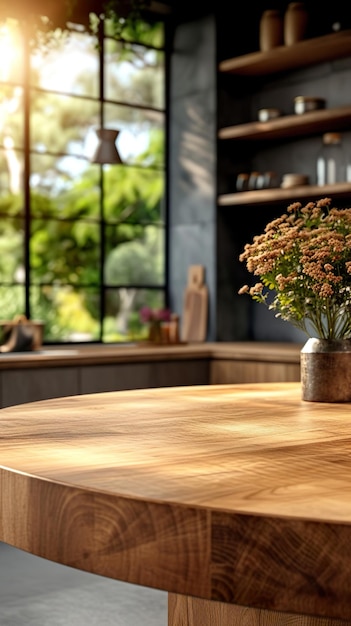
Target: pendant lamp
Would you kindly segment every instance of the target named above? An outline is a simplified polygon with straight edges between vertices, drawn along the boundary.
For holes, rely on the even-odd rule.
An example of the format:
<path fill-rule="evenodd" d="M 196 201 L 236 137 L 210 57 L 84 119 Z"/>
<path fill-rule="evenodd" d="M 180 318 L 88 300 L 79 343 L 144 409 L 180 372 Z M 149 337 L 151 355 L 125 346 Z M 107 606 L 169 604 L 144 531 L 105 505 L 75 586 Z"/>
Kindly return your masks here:
<path fill-rule="evenodd" d="M 95 153 L 92 158 L 92 163 L 109 164 L 121 164 L 122 162 L 119 154 L 117 149 L 116 142 L 120 130 L 110 129 L 101 128 L 96 130 L 96 133 L 99 141 Z"/>

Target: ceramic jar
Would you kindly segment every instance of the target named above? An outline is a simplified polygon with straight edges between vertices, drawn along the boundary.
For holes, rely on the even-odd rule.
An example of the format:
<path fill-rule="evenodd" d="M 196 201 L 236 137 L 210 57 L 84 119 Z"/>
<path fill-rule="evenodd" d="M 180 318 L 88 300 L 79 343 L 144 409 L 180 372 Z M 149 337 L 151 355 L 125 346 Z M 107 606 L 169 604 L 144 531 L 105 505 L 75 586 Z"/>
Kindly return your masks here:
<path fill-rule="evenodd" d="M 288 6 L 284 16 L 284 44 L 288 46 L 292 45 L 304 39 L 307 32 L 308 18 L 308 14 L 304 4 L 301 2 L 291 2 Z"/>
<path fill-rule="evenodd" d="M 301 351 L 301 373 L 302 399 L 307 401 L 336 403 L 351 402 L 351 340 L 330 340 L 315 338 L 311 338 L 306 342 Z"/>
<path fill-rule="evenodd" d="M 278 10 L 267 10 L 262 13 L 259 28 L 259 38 L 260 50 L 263 52 L 268 51 L 275 47 L 283 45 L 284 39 L 283 20 L 281 14 Z"/>

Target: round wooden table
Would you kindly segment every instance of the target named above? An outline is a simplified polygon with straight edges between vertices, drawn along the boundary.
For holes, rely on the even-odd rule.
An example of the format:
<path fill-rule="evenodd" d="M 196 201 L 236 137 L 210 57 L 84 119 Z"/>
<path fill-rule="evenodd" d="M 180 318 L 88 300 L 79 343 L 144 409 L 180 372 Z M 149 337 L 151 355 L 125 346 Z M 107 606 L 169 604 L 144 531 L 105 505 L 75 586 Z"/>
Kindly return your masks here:
<path fill-rule="evenodd" d="M 351 620 L 351 404 L 303 403 L 298 382 L 147 389 L 69 397 L 17 406 L 0 411 L 0 540 L 39 556 L 89 572 L 169 592 L 169 624 L 180 626 L 223 626 L 227 624 L 297 624 L 322 626 Z"/>

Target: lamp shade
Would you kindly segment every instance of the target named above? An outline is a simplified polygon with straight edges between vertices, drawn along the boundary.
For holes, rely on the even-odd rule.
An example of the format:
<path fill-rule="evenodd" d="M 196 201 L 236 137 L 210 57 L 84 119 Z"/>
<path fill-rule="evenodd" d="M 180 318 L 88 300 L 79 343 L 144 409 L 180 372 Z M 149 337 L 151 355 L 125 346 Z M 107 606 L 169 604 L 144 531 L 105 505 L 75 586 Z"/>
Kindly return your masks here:
<path fill-rule="evenodd" d="M 120 131 L 113 129 L 105 129 L 101 128 L 95 131 L 99 140 L 98 145 L 94 154 L 92 158 L 92 163 L 109 164 L 118 164 L 122 163 L 120 156 L 117 149 L 116 142 L 118 135 Z"/>

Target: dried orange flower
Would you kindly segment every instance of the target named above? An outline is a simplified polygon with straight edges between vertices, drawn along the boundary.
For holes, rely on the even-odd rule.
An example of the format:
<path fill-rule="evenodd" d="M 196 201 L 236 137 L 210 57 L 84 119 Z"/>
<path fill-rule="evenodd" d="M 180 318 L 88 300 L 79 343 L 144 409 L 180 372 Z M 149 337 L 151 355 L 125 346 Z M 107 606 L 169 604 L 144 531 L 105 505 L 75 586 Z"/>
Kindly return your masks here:
<path fill-rule="evenodd" d="M 351 209 L 331 208 L 331 198 L 326 198 L 313 202 L 309 202 L 304 207 L 298 202 L 291 204 L 283 215 L 267 224 L 263 234 L 254 237 L 252 243 L 246 244 L 238 260 L 246 263 L 248 271 L 261 279 L 254 286 L 245 285 L 239 290 L 239 294 L 249 294 L 255 301 L 263 303 L 276 312 L 276 316 L 290 322 L 308 335 L 326 339 L 342 339 L 351 338 Z"/>

